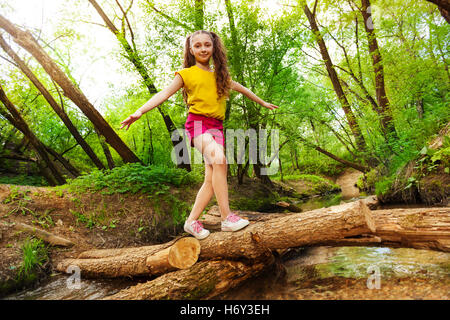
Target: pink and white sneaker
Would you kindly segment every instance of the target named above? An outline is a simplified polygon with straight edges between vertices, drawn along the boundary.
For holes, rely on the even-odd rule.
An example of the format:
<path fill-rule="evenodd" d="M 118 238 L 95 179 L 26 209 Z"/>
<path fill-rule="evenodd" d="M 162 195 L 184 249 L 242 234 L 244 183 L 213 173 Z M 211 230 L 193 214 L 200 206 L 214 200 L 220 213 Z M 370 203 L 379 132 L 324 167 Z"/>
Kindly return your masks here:
<path fill-rule="evenodd" d="M 226 220 L 221 222 L 221 230 L 224 231 L 237 231 L 249 225 L 249 221 L 245 219 L 240 218 L 240 217 L 233 213 L 232 213 L 227 216 Z"/>
<path fill-rule="evenodd" d="M 204 228 L 201 222 L 197 220 L 195 220 L 190 223 L 189 224 L 187 220 L 184 225 L 184 230 L 188 233 L 192 235 L 197 239 L 200 240 L 205 238 L 209 236 L 210 232 Z"/>

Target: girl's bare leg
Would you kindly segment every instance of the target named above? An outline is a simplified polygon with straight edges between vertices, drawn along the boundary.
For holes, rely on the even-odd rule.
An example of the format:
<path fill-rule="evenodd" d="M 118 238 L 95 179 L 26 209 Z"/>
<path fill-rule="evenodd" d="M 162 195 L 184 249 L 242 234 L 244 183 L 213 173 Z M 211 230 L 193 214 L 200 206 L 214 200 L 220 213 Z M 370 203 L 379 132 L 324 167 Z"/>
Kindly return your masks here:
<path fill-rule="evenodd" d="M 227 175 L 227 164 L 223 146 L 217 143 L 209 133 L 205 133 L 194 138 L 194 145 L 204 156 L 206 166 L 212 170 L 211 178 L 212 188 L 219 205 L 222 220 L 225 220 L 228 215 L 231 211 L 229 205 Z M 194 207 L 189 219 L 196 220 L 208 203 L 212 195 L 211 195 L 210 185 L 204 183 L 199 191 Z M 206 180 L 206 169 L 205 171 L 205 182 Z"/>
<path fill-rule="evenodd" d="M 194 204 L 190 214 L 187 220 L 189 222 L 191 222 L 198 219 L 200 215 L 208 204 L 214 193 L 212 182 L 212 172 L 213 168 L 212 165 L 205 164 L 205 178 L 203 184 L 199 190 Z"/>

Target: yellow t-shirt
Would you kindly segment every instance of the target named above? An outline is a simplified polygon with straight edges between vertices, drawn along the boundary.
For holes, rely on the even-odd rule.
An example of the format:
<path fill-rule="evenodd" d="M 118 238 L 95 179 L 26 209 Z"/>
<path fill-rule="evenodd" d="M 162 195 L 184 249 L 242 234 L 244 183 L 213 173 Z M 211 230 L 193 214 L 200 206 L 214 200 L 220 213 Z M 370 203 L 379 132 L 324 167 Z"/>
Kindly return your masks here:
<path fill-rule="evenodd" d="M 185 89 L 188 96 L 187 103 L 189 108 L 189 112 L 191 113 L 203 115 L 221 120 L 224 120 L 226 108 L 226 97 L 222 96 L 219 100 L 217 93 L 216 81 L 214 72 L 204 70 L 195 65 L 194 66 L 175 72 L 175 74 L 179 73 L 183 80 Z"/>

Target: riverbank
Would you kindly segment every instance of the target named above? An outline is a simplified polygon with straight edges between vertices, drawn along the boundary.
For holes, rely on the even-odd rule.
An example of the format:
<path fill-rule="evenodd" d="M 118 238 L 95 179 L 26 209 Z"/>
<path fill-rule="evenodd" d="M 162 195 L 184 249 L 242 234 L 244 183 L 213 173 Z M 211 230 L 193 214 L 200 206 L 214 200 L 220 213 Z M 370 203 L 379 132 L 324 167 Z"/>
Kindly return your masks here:
<path fill-rule="evenodd" d="M 97 249 L 131 247 L 161 243 L 169 241 L 183 233 L 182 226 L 184 220 L 178 221 L 175 217 L 188 214 L 202 183 L 194 183 L 188 186 L 162 188 L 158 192 L 148 193 L 114 193 L 98 191 L 76 190 L 65 187 L 45 187 L 0 185 L 0 254 L 2 258 L 0 265 L 0 281 L 3 294 L 28 287 L 36 287 L 53 272 L 53 267 L 62 259 L 73 257 L 86 250 Z M 278 212 L 289 212 L 289 210 L 277 205 L 281 200 L 292 203 L 299 200 L 285 195 L 281 192 L 272 190 L 255 179 L 246 178 L 243 185 L 238 185 L 236 179 L 231 178 L 229 182 L 229 192 L 230 206 L 232 210 Z M 40 266 L 35 265 L 36 281 L 18 282 L 18 271 L 23 263 L 22 245 L 33 238 L 26 232 L 15 229 L 21 223 L 36 227 L 68 240 L 75 244 L 73 247 L 47 246 L 48 260 Z M 310 195 L 314 195 L 312 191 L 320 185 L 320 189 L 332 192 L 336 187 L 327 182 L 313 183 L 305 181 L 306 188 Z M 206 208 L 205 213 L 218 203 L 214 196 Z"/>

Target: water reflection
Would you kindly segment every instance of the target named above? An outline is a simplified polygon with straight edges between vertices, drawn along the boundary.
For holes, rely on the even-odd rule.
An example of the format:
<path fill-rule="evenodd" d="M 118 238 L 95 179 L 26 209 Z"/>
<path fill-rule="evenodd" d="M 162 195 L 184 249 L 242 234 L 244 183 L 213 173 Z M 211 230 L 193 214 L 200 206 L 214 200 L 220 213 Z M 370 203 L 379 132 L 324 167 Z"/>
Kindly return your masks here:
<path fill-rule="evenodd" d="M 81 280 L 81 285 L 79 289 L 70 289 L 67 283 L 68 276 L 60 274 L 50 277 L 47 282 L 41 284 L 38 288 L 30 289 L 17 293 L 11 295 L 5 298 L 5 300 L 92 300 L 101 299 L 109 295 L 114 294 L 123 289 L 131 285 L 135 285 L 136 283 L 129 280 L 118 279 L 112 280 L 103 280 L 87 279 Z"/>
<path fill-rule="evenodd" d="M 331 257 L 328 262 L 317 264 L 315 267 L 321 278 L 336 276 L 351 278 L 367 278 L 370 273 L 369 268 L 378 268 L 381 277 L 385 278 L 398 277 L 408 277 L 423 278 L 425 277 L 444 278 L 449 276 L 450 258 L 450 254 L 428 250 L 422 250 L 401 248 L 397 249 L 387 248 L 355 247 L 343 247 L 339 248 L 327 248 L 331 253 Z"/>

